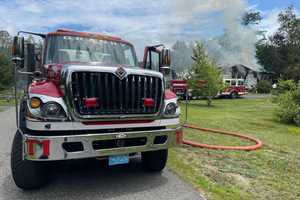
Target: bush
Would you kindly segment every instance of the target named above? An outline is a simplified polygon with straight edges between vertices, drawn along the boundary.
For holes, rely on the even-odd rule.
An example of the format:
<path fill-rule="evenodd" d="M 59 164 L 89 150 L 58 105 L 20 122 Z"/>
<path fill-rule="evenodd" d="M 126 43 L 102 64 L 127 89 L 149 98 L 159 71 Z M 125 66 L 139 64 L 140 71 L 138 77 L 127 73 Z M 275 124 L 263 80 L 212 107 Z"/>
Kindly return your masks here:
<path fill-rule="evenodd" d="M 280 94 L 293 90 L 295 90 L 297 86 L 294 80 L 281 80 L 283 79 L 279 80 L 278 85 L 276 89 L 278 94 Z"/>
<path fill-rule="evenodd" d="M 262 80 L 258 82 L 257 87 L 257 92 L 260 93 L 270 93 L 272 89 L 272 85 L 269 81 L 265 80 Z"/>
<path fill-rule="evenodd" d="M 286 123 L 292 123 L 297 125 L 300 126 L 300 81 L 297 86 L 295 83 L 294 85 L 288 84 L 292 82 L 290 82 L 284 81 L 284 85 L 289 87 L 282 87 L 282 88 L 278 90 L 282 93 L 278 93 L 277 102 L 279 106 L 277 110 L 277 117 L 278 115 L 280 121 Z M 289 86 L 294 86 L 292 87 Z"/>

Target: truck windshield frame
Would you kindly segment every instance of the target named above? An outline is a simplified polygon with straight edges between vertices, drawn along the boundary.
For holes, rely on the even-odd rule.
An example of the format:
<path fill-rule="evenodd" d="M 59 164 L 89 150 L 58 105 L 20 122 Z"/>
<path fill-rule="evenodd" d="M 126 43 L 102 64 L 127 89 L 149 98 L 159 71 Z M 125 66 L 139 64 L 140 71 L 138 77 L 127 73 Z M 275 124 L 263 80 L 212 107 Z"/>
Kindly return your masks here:
<path fill-rule="evenodd" d="M 59 35 L 55 36 L 48 36 L 46 40 L 45 57 L 44 64 L 61 63 L 98 63 L 111 66 L 119 65 L 136 67 L 138 64 L 137 58 L 134 49 L 134 47 L 128 44 L 116 41 L 104 40 L 100 39 L 77 36 L 68 36 Z"/>

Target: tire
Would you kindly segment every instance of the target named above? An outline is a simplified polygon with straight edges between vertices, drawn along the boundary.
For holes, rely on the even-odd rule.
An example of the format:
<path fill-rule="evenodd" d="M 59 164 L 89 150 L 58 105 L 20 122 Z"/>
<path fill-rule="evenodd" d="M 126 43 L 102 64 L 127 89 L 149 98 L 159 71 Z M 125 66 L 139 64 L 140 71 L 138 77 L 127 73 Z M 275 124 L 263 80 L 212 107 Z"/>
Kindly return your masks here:
<path fill-rule="evenodd" d="M 22 139 L 23 139 L 21 134 L 18 130 L 14 137 L 11 153 L 11 166 L 12 176 L 15 183 L 19 188 L 26 190 L 39 188 L 43 186 L 47 183 L 48 179 L 48 178 L 45 167 L 45 163 L 41 163 L 25 160 L 22 159 L 23 155 L 23 144 Z"/>
<path fill-rule="evenodd" d="M 152 151 L 146 152 L 142 152 L 142 161 L 145 167 L 150 171 L 158 172 L 163 170 L 165 168 L 168 156 L 168 151 L 167 149 L 165 150 Z"/>
<path fill-rule="evenodd" d="M 236 99 L 238 96 L 239 95 L 235 92 L 232 92 L 230 95 L 231 100 L 232 99 Z"/>

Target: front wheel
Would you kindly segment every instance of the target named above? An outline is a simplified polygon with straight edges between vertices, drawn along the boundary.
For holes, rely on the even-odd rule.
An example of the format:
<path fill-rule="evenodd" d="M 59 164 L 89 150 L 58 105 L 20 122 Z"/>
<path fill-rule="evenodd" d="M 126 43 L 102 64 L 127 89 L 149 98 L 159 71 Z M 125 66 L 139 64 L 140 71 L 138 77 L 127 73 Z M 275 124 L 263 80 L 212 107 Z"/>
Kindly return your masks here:
<path fill-rule="evenodd" d="M 161 171 L 165 168 L 168 156 L 168 150 L 166 149 L 164 150 L 152 151 L 146 152 L 142 152 L 142 159 L 143 163 L 148 170 L 153 171 Z"/>
<path fill-rule="evenodd" d="M 235 92 L 232 92 L 230 95 L 231 100 L 232 99 L 236 99 L 238 96 L 239 95 Z"/>
<path fill-rule="evenodd" d="M 46 184 L 48 179 L 48 178 L 45 167 L 45 163 L 41 163 L 25 160 L 23 160 L 23 144 L 21 132 L 17 131 L 14 137 L 11 153 L 11 166 L 12 176 L 16 185 L 20 188 L 25 190 L 28 189 L 35 189 L 40 187 Z"/>

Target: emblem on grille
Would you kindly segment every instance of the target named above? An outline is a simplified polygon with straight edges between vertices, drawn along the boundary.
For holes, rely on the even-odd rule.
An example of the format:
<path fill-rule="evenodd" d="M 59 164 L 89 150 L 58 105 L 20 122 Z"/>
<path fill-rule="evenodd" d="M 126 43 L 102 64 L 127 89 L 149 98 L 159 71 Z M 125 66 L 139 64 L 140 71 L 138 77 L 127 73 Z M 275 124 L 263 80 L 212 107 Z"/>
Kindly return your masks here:
<path fill-rule="evenodd" d="M 116 138 L 119 139 L 126 138 L 128 136 L 124 133 L 118 133 L 120 134 L 116 135 Z"/>
<path fill-rule="evenodd" d="M 122 67 L 118 67 L 116 71 L 115 70 L 115 74 L 121 81 L 127 74 L 126 70 Z"/>

